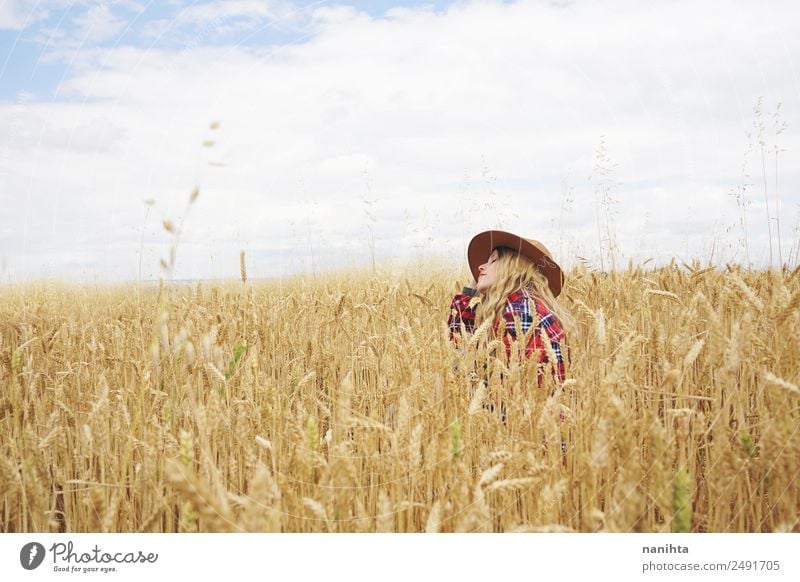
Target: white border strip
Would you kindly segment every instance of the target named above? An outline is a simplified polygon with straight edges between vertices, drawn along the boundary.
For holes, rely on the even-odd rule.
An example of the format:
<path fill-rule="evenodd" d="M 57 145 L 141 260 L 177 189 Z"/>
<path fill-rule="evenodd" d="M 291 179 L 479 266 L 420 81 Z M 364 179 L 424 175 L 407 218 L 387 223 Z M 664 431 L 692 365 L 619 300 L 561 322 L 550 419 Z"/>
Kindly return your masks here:
<path fill-rule="evenodd" d="M 800 534 L 401 534 L 387 535 L 375 534 L 1 534 L 0 539 L 0 573 L 3 580 L 103 580 L 126 581 L 178 579 L 218 580 L 231 577 L 262 580 L 371 581 L 414 581 L 428 579 L 459 581 L 539 580 L 543 577 L 572 580 L 579 576 L 615 580 L 800 580 Z M 22 560 L 41 563 L 33 570 L 24 569 Z"/>

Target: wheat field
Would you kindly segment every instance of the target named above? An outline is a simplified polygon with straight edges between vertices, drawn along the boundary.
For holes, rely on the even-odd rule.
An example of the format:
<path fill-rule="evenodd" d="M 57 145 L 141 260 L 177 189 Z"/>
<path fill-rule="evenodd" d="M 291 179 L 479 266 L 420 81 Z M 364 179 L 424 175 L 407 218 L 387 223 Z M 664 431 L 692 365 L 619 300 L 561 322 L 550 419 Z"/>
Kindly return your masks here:
<path fill-rule="evenodd" d="M 761 271 L 674 264 L 609 273 L 572 270 L 561 298 L 577 322 L 567 338 L 572 358 L 566 383 L 558 386 L 546 372 L 544 385 L 537 388 L 535 367 L 497 360 L 475 341 L 458 355 L 449 342 L 446 324 L 450 299 L 464 281 L 436 270 L 351 272 L 262 283 L 244 281 L 215 284 L 97 287 L 52 284 L 4 285 L 0 306 L 0 527 L 3 532 L 166 532 L 271 531 L 294 532 L 764 532 L 800 530 L 800 269 Z M 487 385 L 474 372 L 488 362 Z M 498 413 L 500 401 L 508 414 L 504 421 Z"/>

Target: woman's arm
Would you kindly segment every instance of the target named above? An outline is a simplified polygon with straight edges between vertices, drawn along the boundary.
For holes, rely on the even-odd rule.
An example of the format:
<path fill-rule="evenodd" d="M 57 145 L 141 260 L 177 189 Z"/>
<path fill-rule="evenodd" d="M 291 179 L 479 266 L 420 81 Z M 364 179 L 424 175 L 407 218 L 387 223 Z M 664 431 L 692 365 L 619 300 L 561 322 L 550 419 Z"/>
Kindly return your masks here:
<path fill-rule="evenodd" d="M 553 313 L 548 310 L 541 317 L 533 338 L 534 348 L 538 354 L 539 373 L 537 374 L 540 386 L 543 380 L 542 368 L 551 360 L 550 355 L 554 356 L 553 369 L 553 378 L 558 384 L 563 383 L 566 379 L 565 353 L 564 353 L 566 337 L 560 323 Z M 549 343 L 549 349 L 545 342 Z"/>
<path fill-rule="evenodd" d="M 476 293 L 474 289 L 465 287 L 461 293 L 454 296 L 451 302 L 448 323 L 448 327 L 450 331 L 450 338 L 457 346 L 462 330 L 462 324 L 467 333 L 474 333 L 475 311 L 473 300 Z"/>
<path fill-rule="evenodd" d="M 517 335 L 517 320 L 522 334 L 527 334 L 534 322 L 538 322 L 534 331 L 529 334 L 529 338 L 525 348 L 525 357 L 530 359 L 535 356 L 539 366 L 538 379 L 540 386 L 543 380 L 542 368 L 550 361 L 549 353 L 555 356 L 553 370 L 554 380 L 559 383 L 563 382 L 566 378 L 565 354 L 563 352 L 565 339 L 565 333 L 555 315 L 540 301 L 533 297 L 529 298 L 520 293 L 516 293 L 509 297 L 509 305 L 504 311 L 504 317 L 506 324 L 504 340 L 508 359 L 511 355 L 511 346 Z M 532 309 L 536 311 L 535 318 Z M 548 347 L 545 342 L 549 343 Z"/>

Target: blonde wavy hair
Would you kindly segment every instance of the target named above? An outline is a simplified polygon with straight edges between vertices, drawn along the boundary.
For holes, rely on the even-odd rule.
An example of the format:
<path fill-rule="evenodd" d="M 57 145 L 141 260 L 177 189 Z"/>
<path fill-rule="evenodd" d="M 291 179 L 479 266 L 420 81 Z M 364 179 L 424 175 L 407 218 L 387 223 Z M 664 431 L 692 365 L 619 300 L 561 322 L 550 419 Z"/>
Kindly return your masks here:
<path fill-rule="evenodd" d="M 531 260 L 508 247 L 496 247 L 498 257 L 494 282 L 482 297 L 476 311 L 475 325 L 476 329 L 489 318 L 493 322 L 502 318 L 502 314 L 507 304 L 507 299 L 510 294 L 522 288 L 526 289 L 534 296 L 543 302 L 546 306 L 556 317 L 567 335 L 574 330 L 574 319 L 567 309 L 556 300 L 551 291 L 547 279 L 535 266 Z M 536 313 L 535 307 L 532 303 L 529 308 L 532 314 Z"/>

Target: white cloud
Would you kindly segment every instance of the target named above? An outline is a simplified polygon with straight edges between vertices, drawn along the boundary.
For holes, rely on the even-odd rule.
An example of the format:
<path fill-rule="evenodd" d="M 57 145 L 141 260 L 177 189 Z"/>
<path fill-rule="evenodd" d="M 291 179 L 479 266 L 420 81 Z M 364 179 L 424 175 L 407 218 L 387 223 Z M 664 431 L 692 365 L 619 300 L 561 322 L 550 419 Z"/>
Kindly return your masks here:
<path fill-rule="evenodd" d="M 259 49 L 197 46 L 179 51 L 127 48 L 82 53 L 86 65 L 59 88 L 72 102 L 4 106 L 0 118 L 0 204 L 13 199 L 20 214 L 0 231 L 17 233 L 8 264 L 18 274 L 23 239 L 28 273 L 44 260 L 56 265 L 60 249 L 87 247 L 99 273 L 117 278 L 134 277 L 145 197 L 158 199 L 145 231 L 147 275 L 157 275 L 160 219 L 182 214 L 190 188 L 199 183 L 202 193 L 187 221 L 177 276 L 236 274 L 239 247 L 260 251 L 251 276 L 272 275 L 271 257 L 287 273 L 295 260 L 321 260 L 324 249 L 341 249 L 333 257 L 367 258 L 372 227 L 379 256 L 408 256 L 431 249 L 448 251 L 458 264 L 469 236 L 500 221 L 507 228 L 545 241 L 568 266 L 577 256 L 597 256 L 595 201 L 591 175 L 600 136 L 605 134 L 610 156 L 618 163 L 615 226 L 625 257 L 707 256 L 713 240 L 731 257 L 739 233 L 724 230 L 737 220 L 738 208 L 727 192 L 741 182 L 741 165 L 756 98 L 763 94 L 768 111 L 783 100 L 782 114 L 791 126 L 779 141 L 786 150 L 779 159 L 785 259 L 800 197 L 800 140 L 796 129 L 800 103 L 794 55 L 800 54 L 797 11 L 793 3 L 756 7 L 746 3 L 584 3 L 558 7 L 538 2 L 470 2 L 437 13 L 429 9 L 390 11 L 386 18 L 374 19 L 352 8 L 328 6 L 315 10 L 310 23 L 315 35 L 305 43 Z M 766 257 L 766 211 L 762 191 L 750 186 L 749 226 L 753 258 Z M 273 4 L 234 2 L 225 14 L 220 3 L 206 3 L 190 16 L 197 25 L 222 17 L 255 15 Z M 574 188 L 574 203 L 562 212 L 564 182 Z M 749 169 L 760 178 L 760 154 L 750 156 Z"/>
<path fill-rule="evenodd" d="M 293 6 L 291 2 L 262 0 L 216 0 L 208 2 L 193 4 L 179 13 L 178 19 L 183 22 L 201 26 L 205 26 L 214 23 L 219 23 L 230 19 L 241 18 L 260 20 L 268 20 L 274 22 L 296 22 L 299 16 L 299 10 Z"/>
<path fill-rule="evenodd" d="M 178 10 L 173 17 L 150 21 L 143 27 L 142 34 L 144 38 L 160 41 L 169 41 L 192 48 L 202 46 L 207 43 L 246 37 L 246 33 L 267 28 L 279 30 L 295 30 L 301 27 L 308 16 L 306 9 L 286 0 L 216 0 L 208 2 L 192 3 Z"/>
<path fill-rule="evenodd" d="M 110 6 L 104 3 L 92 5 L 85 11 L 71 20 L 76 27 L 75 36 L 80 39 L 82 43 L 94 43 L 103 42 L 116 37 L 118 33 L 124 29 L 126 25 L 125 21 L 114 14 Z"/>
<path fill-rule="evenodd" d="M 27 0 L 3 0 L 0 4 L 0 30 L 20 30 L 47 15 L 46 2 L 38 2 Z"/>

